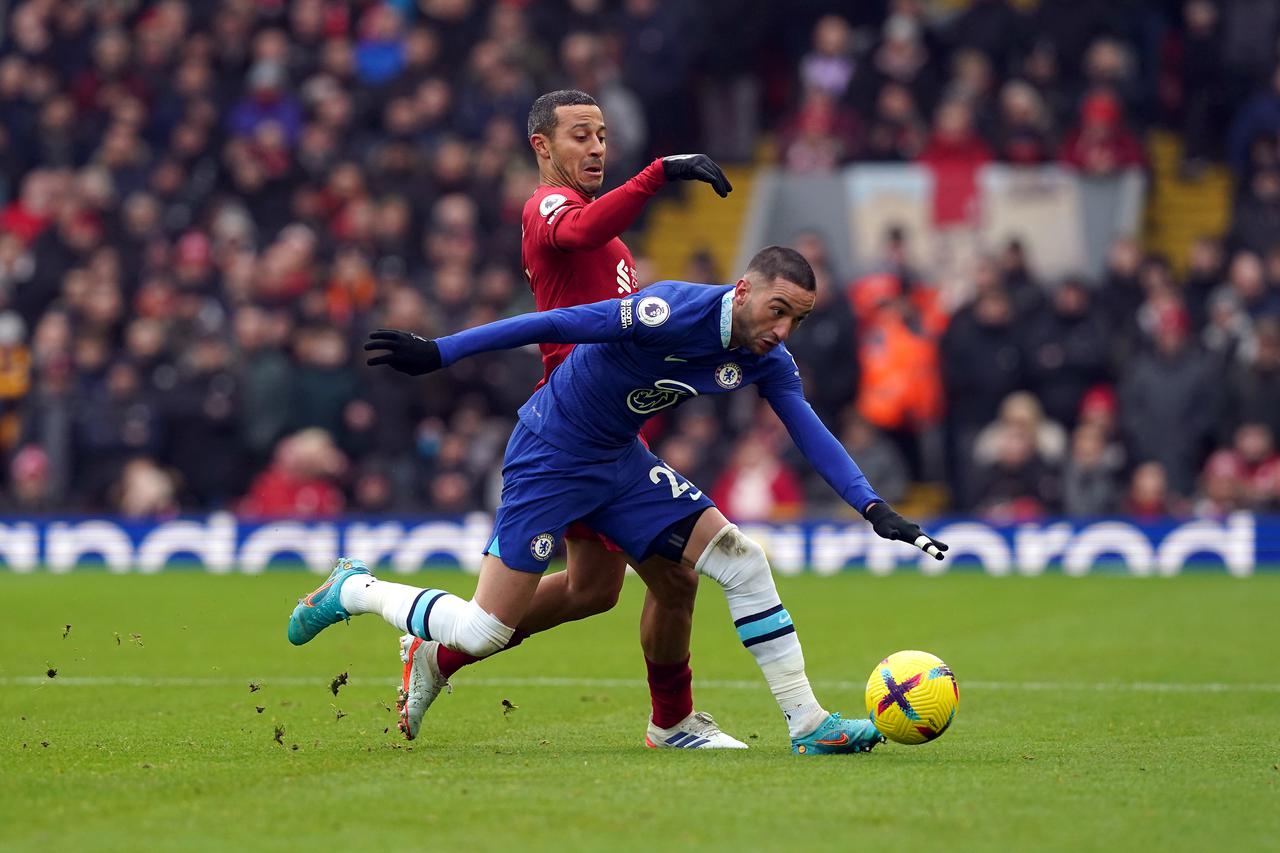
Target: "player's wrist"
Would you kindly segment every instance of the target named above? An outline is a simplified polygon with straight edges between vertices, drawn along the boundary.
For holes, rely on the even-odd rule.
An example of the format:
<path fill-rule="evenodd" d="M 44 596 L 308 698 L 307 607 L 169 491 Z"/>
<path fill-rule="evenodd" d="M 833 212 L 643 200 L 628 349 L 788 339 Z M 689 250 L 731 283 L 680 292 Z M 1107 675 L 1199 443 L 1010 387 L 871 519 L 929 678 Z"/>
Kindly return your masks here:
<path fill-rule="evenodd" d="M 660 186 L 668 183 L 663 157 L 657 157 L 639 174 L 654 181 Z"/>

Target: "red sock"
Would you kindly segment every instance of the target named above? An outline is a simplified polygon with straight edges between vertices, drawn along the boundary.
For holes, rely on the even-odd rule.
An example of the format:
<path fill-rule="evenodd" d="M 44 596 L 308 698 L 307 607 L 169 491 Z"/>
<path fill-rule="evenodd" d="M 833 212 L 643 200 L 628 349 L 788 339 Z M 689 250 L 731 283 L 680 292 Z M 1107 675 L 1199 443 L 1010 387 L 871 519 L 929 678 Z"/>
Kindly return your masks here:
<path fill-rule="evenodd" d="M 687 656 L 682 662 L 667 664 L 661 664 L 646 660 L 651 697 L 653 723 L 660 728 L 671 728 L 691 714 L 693 710 L 693 704 L 691 687 L 692 675 Z"/>
<path fill-rule="evenodd" d="M 441 645 L 437 657 L 437 664 L 444 678 L 449 678 L 461 668 L 482 659 Z M 516 630 L 507 645 L 498 652 L 508 650 L 518 645 L 530 635 L 521 631 Z"/>

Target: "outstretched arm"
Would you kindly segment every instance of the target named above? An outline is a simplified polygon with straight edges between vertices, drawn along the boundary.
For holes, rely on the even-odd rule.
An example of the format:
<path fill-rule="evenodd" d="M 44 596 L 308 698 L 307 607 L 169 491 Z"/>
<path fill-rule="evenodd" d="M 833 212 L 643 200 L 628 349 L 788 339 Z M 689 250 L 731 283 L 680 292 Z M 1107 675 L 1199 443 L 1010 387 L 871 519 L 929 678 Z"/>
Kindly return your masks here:
<path fill-rule="evenodd" d="M 883 501 L 873 489 L 865 476 L 843 446 L 829 431 L 803 396 L 795 394 L 768 397 L 771 406 L 804 456 L 829 485 L 852 507 L 864 516 L 871 504 Z"/>
<path fill-rule="evenodd" d="M 380 329 L 373 332 L 364 347 L 365 351 L 384 351 L 366 361 L 371 367 L 384 364 L 409 375 L 421 375 L 450 365 L 463 358 L 482 352 L 516 348 L 533 343 L 586 343 L 622 340 L 632 334 L 634 326 L 620 299 L 520 315 L 471 328 L 455 334 L 433 340 L 403 331 Z"/>
<path fill-rule="evenodd" d="M 674 180 L 695 180 L 709 183 L 722 198 L 733 189 L 717 164 L 704 154 L 674 156 L 657 159 L 625 183 L 588 204 L 565 205 L 558 215 L 555 210 L 547 212 L 551 242 L 556 248 L 566 251 L 580 251 L 600 248 L 625 231 L 634 223 L 647 202 L 666 182 Z"/>
<path fill-rule="evenodd" d="M 869 521 L 881 538 L 909 542 L 939 560 L 943 559 L 942 553 L 948 549 L 948 545 L 925 534 L 918 525 L 903 518 L 876 494 L 865 476 L 843 446 L 830 432 L 818 417 L 801 393 L 770 394 L 769 402 L 806 458 L 835 491 Z"/>

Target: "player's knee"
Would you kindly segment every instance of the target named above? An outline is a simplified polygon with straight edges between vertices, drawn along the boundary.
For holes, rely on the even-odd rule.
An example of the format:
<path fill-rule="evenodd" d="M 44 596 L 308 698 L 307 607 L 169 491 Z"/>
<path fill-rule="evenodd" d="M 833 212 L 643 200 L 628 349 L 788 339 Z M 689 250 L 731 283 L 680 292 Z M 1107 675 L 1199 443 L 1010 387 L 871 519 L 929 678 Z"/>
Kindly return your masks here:
<path fill-rule="evenodd" d="M 497 618 L 486 612 L 472 599 L 467 605 L 464 611 L 453 625 L 452 635 L 445 644 L 449 647 L 475 657 L 486 657 L 495 653 L 506 647 L 514 633 L 513 628 L 503 625 Z"/>
<path fill-rule="evenodd" d="M 682 566 L 672 565 L 669 571 L 664 572 L 660 581 L 649 584 L 649 590 L 660 605 L 669 610 L 686 610 L 691 613 L 696 599 L 699 578 L 697 572 Z M 646 582 L 653 579 L 646 577 Z"/>
<path fill-rule="evenodd" d="M 623 575 L 619 574 L 616 578 L 603 574 L 593 578 L 587 584 L 574 584 L 570 586 L 570 600 L 575 613 L 581 618 L 607 612 L 617 604 L 621 591 Z"/>
<path fill-rule="evenodd" d="M 728 590 L 761 577 L 768 577 L 770 573 L 767 557 L 762 547 L 736 527 L 732 525 L 712 543 L 699 561 L 698 571 L 715 580 Z"/>

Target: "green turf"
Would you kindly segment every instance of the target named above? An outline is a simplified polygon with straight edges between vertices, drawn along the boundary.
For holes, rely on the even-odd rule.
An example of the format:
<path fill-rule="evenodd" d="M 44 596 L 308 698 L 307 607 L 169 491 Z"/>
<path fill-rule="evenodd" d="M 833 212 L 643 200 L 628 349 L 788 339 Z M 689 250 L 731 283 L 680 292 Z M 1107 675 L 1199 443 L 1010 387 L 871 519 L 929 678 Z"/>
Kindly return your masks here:
<path fill-rule="evenodd" d="M 142 849 L 705 849 L 1273 850 L 1280 830 L 1280 629 L 1276 628 L 1280 578 L 989 578 L 981 575 L 792 577 L 779 583 L 801 632 L 818 695 L 830 709 L 860 712 L 865 676 L 880 656 L 900 648 L 923 648 L 941 655 L 957 672 L 963 697 L 955 724 L 941 740 L 921 747 L 885 746 L 869 756 L 801 758 L 789 754 L 785 730 L 749 655 L 737 645 L 719 590 L 704 582 L 693 643 L 697 703 L 753 748 L 745 753 L 656 751 L 640 748 L 648 700 L 635 632 L 641 588 L 631 580 L 615 612 L 553 632 L 462 674 L 429 715 L 425 736 L 409 747 L 397 738 L 392 713 L 395 633 L 373 616 L 332 628 L 306 648 L 293 648 L 284 640 L 285 617 L 315 578 L 289 573 L 249 577 L 174 573 L 155 576 L 0 575 L 5 618 L 0 635 L 0 849 Z M 414 577 L 466 592 L 471 579 L 450 573 Z M 351 680 L 335 698 L 328 682 L 345 670 Z M 553 677 L 581 680 L 564 685 L 529 681 Z M 1232 689 L 1185 689 L 1210 682 Z"/>

